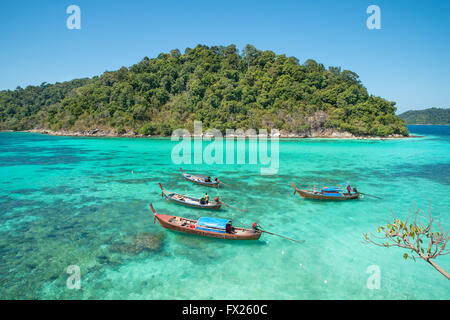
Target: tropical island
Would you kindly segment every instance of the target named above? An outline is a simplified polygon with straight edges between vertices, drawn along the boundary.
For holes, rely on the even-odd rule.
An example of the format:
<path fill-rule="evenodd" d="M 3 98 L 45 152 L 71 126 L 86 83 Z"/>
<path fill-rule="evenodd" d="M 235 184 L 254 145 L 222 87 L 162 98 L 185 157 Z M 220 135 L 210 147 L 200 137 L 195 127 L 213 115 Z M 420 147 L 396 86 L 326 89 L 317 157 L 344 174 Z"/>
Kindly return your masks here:
<path fill-rule="evenodd" d="M 403 113 L 398 116 L 403 119 L 408 125 L 412 124 L 431 125 L 450 125 L 450 108 L 430 108 L 422 110 L 411 110 Z"/>
<path fill-rule="evenodd" d="M 327 67 L 310 59 L 301 64 L 297 58 L 258 49 L 249 44 L 240 52 L 235 45 L 223 46 L 211 46 L 199 45 L 192 49 L 187 47 L 183 55 L 177 48 L 152 59 L 146 57 L 137 64 L 97 76 L 53 84 L 43 83 L 39 86 L 18 87 L 14 90 L 0 91 L 0 130 L 23 131 L 27 130 L 57 134 L 151 136 L 169 136 L 174 129 L 185 128 L 192 132 L 194 120 L 202 120 L 204 129 L 214 128 L 223 132 L 227 129 L 278 129 L 282 137 L 395 137 L 409 136 L 404 120 L 395 115 L 395 103 L 369 94 L 356 73 L 336 67 Z"/>

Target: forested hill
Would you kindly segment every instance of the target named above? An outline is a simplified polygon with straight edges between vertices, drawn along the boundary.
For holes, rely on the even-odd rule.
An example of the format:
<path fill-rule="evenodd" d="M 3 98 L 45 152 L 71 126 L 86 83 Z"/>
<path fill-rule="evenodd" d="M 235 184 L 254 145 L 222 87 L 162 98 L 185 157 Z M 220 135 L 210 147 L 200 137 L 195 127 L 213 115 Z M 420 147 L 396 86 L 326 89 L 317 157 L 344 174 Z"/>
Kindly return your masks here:
<path fill-rule="evenodd" d="M 399 115 L 407 124 L 423 124 L 446 125 L 450 125 L 450 109 L 438 108 L 430 108 L 422 110 L 411 110 L 403 113 Z"/>
<path fill-rule="evenodd" d="M 43 129 L 86 132 L 93 129 L 118 133 L 132 133 L 148 135 L 170 135 L 173 129 L 186 128 L 192 132 L 194 119 L 203 121 L 203 129 L 215 128 L 223 131 L 228 128 L 278 129 L 284 134 L 307 136 L 327 135 L 331 133 L 349 132 L 359 136 L 369 135 L 384 136 L 395 134 L 408 135 L 404 121 L 395 115 L 395 103 L 370 95 L 360 81 L 356 73 L 336 67 L 327 68 L 311 59 L 302 64 L 295 58 L 259 50 L 248 44 L 240 53 L 234 45 L 210 47 L 199 45 L 193 49 L 187 48 L 183 54 L 177 49 L 153 59 L 145 58 L 135 65 L 88 79 L 80 79 L 67 82 L 20 88 L 0 92 L 0 129 L 18 130 Z"/>

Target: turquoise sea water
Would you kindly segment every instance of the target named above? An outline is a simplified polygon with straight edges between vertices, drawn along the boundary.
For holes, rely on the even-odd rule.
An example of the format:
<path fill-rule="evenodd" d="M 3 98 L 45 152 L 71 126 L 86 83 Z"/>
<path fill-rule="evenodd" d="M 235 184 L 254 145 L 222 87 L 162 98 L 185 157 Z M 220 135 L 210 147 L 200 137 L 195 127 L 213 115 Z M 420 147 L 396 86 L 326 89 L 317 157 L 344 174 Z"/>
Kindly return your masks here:
<path fill-rule="evenodd" d="M 178 164 L 172 163 L 170 153 L 176 143 L 166 139 L 86 138 L 58 137 L 26 133 L 0 133 L 0 299 L 450 299 L 450 282 L 424 261 L 403 261 L 404 249 L 369 246 L 363 243 L 363 232 L 376 232 L 377 224 L 386 223 L 391 217 L 391 207 L 398 217 L 406 217 L 413 204 L 427 210 L 429 200 L 434 218 L 440 217 L 444 227 L 450 227 L 450 127 L 428 126 L 409 126 L 410 132 L 425 135 L 421 138 L 383 141 L 304 139 L 280 141 L 280 167 L 277 175 L 261 176 L 258 165 L 182 165 L 186 172 L 209 174 L 221 177 L 226 186 L 218 191 L 189 183 L 181 178 Z M 249 226 L 255 220 L 267 230 L 306 241 L 300 244 L 264 234 L 260 241 L 238 242 L 204 238 L 167 231 L 153 221 L 148 205 L 151 201 L 160 213 L 170 213 L 195 218 L 206 215 L 232 219 L 235 225 Z M 329 185 L 351 180 L 361 192 L 382 196 L 382 200 L 366 197 L 362 200 L 338 203 L 306 201 L 294 196 L 290 181 L 294 181 L 298 187 Z M 168 203 L 161 198 L 158 181 L 170 190 L 201 197 L 207 191 L 212 198 L 219 194 L 225 202 L 247 209 L 246 213 L 231 209 L 209 212 Z M 81 272 L 81 290 L 71 290 L 66 287 L 68 265 L 79 265 Z M 381 270 L 380 290 L 367 289 L 367 267 L 377 265 Z M 450 256 L 442 256 L 435 261 L 450 272 Z"/>

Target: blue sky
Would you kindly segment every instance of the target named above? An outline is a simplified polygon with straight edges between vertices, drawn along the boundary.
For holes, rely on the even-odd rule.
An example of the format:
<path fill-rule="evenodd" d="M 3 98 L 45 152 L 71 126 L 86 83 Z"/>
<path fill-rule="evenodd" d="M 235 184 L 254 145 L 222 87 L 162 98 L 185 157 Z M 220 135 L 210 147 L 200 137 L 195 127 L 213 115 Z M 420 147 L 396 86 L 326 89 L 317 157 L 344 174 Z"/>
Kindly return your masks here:
<path fill-rule="evenodd" d="M 0 89 L 13 89 L 19 86 L 36 85 L 46 82 L 52 83 L 82 77 L 89 77 L 137 63 L 145 56 L 152 57 L 175 48 L 184 49 L 198 44 L 215 45 L 236 44 L 241 50 L 248 42 L 260 49 L 296 57 L 302 62 L 311 58 L 327 66 L 337 66 L 357 72 L 370 93 L 397 102 L 398 112 L 427 107 L 450 107 L 450 1 L 354 0 L 278 1 L 250 0 L 203 1 L 101 0 L 43 0 L 39 1 L 1 0 L 0 5 Z M 66 8 L 73 3 L 81 8 L 81 30 L 69 30 L 66 26 Z M 367 7 L 373 4 L 381 8 L 381 30 L 370 30 L 366 27 Z"/>

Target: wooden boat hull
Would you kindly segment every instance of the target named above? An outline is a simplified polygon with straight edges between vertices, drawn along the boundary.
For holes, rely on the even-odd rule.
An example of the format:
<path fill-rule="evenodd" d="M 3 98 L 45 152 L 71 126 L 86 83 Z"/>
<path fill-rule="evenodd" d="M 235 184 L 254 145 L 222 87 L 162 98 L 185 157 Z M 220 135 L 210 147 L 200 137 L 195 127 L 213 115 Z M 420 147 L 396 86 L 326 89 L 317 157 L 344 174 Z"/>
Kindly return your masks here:
<path fill-rule="evenodd" d="M 218 182 L 206 182 L 195 180 L 190 178 L 191 175 L 187 174 L 183 174 L 184 178 L 189 181 L 194 183 L 197 184 L 210 187 L 218 188 L 219 184 Z"/>
<path fill-rule="evenodd" d="M 341 196 L 329 196 L 316 193 L 312 191 L 299 189 L 296 189 L 296 190 L 302 198 L 318 200 L 337 201 L 351 200 L 358 199 L 359 197 L 359 193 L 348 195 L 344 194 Z"/>
<path fill-rule="evenodd" d="M 207 204 L 193 203 L 188 202 L 177 199 L 176 199 L 172 197 L 164 191 L 162 193 L 166 200 L 182 205 L 188 206 L 191 207 L 203 209 L 218 210 L 221 208 L 221 203 L 217 203 L 215 202 Z"/>
<path fill-rule="evenodd" d="M 321 193 L 308 190 L 299 189 L 295 187 L 294 183 L 290 182 L 294 188 L 295 189 L 294 194 L 297 192 L 302 198 L 317 200 L 334 201 L 338 201 L 353 200 L 358 199 L 360 195 L 359 193 L 349 194 L 342 193 L 341 196 L 330 196 L 322 194 Z"/>
<path fill-rule="evenodd" d="M 245 230 L 249 232 L 239 234 L 219 233 L 201 230 L 193 228 L 186 226 L 181 226 L 169 221 L 177 217 L 175 216 L 159 214 L 155 214 L 156 218 L 163 228 L 179 232 L 214 238 L 233 240 L 258 240 L 261 235 L 261 231 L 254 232 L 250 229 L 236 228 L 235 229 Z M 191 221 L 195 222 L 194 220 Z"/>
<path fill-rule="evenodd" d="M 192 175 L 185 173 L 181 170 L 181 172 L 184 178 L 189 181 L 194 183 L 197 184 L 210 187 L 218 188 L 219 186 L 219 182 L 214 181 L 208 182 L 195 179 L 197 177 L 194 175 Z"/>
<path fill-rule="evenodd" d="M 166 200 L 179 204 L 192 207 L 204 209 L 219 210 L 222 204 L 219 202 L 210 202 L 207 204 L 201 204 L 199 200 L 199 199 L 187 196 L 184 196 L 180 194 L 174 193 L 169 192 L 165 190 L 164 189 L 161 183 L 159 183 L 162 192 L 162 196 L 166 198 Z"/>

